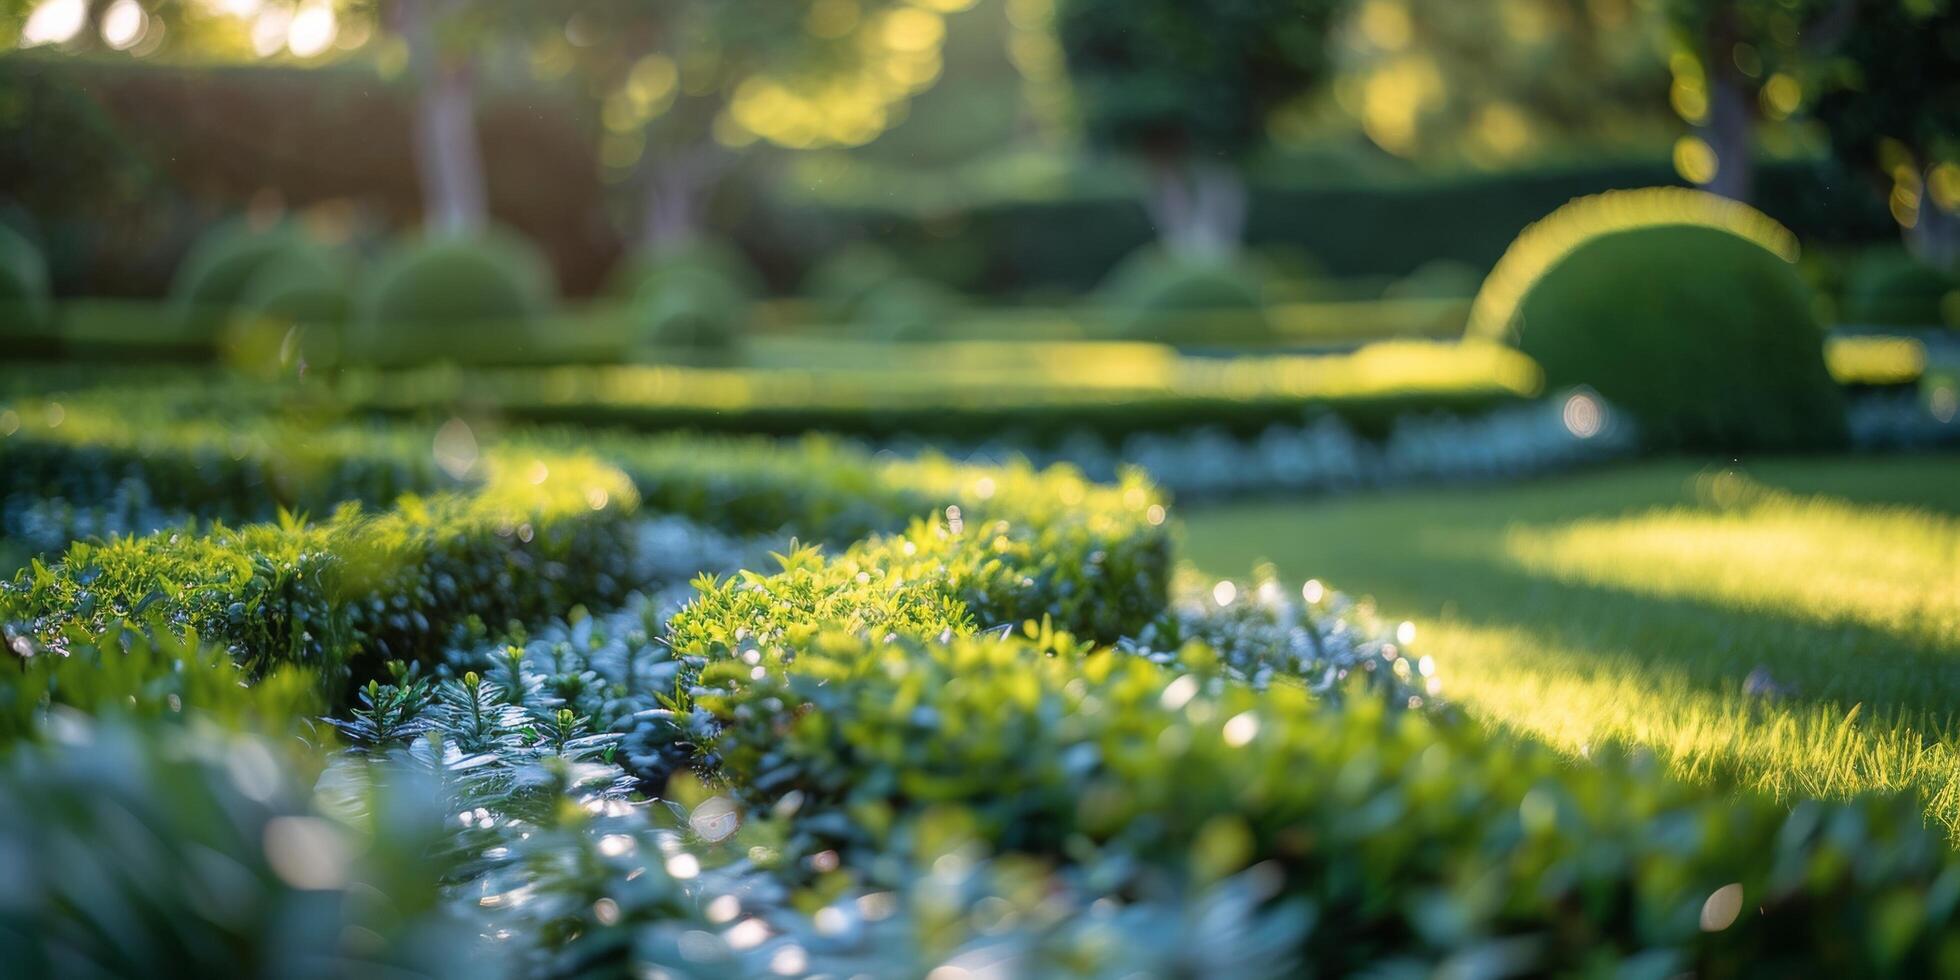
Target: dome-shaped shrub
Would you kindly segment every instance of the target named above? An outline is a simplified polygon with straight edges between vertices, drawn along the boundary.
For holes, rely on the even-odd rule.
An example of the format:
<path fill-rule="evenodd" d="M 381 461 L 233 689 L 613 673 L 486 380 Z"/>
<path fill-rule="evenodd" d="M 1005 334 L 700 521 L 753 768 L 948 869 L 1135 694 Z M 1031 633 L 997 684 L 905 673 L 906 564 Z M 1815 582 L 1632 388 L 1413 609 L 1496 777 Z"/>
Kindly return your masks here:
<path fill-rule="evenodd" d="M 1845 422 L 1841 395 L 1826 369 L 1810 291 L 1796 271 L 1797 241 L 1786 229 L 1753 208 L 1699 191 L 1660 188 L 1608 193 L 1573 201 L 1525 230 L 1496 265 L 1472 307 L 1470 335 L 1510 341 L 1539 362 L 1549 388 L 1588 384 L 1635 417 L 1647 442 L 1658 447 L 1724 451 L 1827 446 L 1843 441 Z"/>
<path fill-rule="evenodd" d="M 905 266 L 890 250 L 872 243 L 856 242 L 832 251 L 816 264 L 803 279 L 804 295 L 814 301 L 823 315 L 836 322 L 849 322 L 857 318 L 863 301 L 880 288 L 909 276 Z"/>
<path fill-rule="evenodd" d="M 762 277 L 742 251 L 731 243 L 707 239 L 697 240 L 633 253 L 623 259 L 608 278 L 605 293 L 620 300 L 632 300 L 645 296 L 651 282 L 666 276 L 678 274 L 701 274 L 718 279 L 746 300 L 763 295 L 767 291 Z"/>
<path fill-rule="evenodd" d="M 51 291 L 46 263 L 39 249 L 25 235 L 0 224 L 0 344 L 19 353 L 38 352 L 53 343 Z"/>
<path fill-rule="evenodd" d="M 892 280 L 868 292 L 858 303 L 852 325 L 865 337 L 892 342 L 915 342 L 945 339 L 950 321 L 958 317 L 964 304 L 959 296 L 942 286 L 927 280 L 905 277 Z"/>
<path fill-rule="evenodd" d="M 492 233 L 468 238 L 424 238 L 398 243 L 377 261 L 358 287 L 341 346 L 342 359 L 349 362 L 389 364 L 444 360 L 472 363 L 517 362 L 537 351 L 536 320 L 551 309 L 554 288 L 550 266 L 532 244 L 511 235 Z"/>
<path fill-rule="evenodd" d="M 350 303 L 349 276 L 344 263 L 330 253 L 301 253 L 280 257 L 264 264 L 246 284 L 239 297 L 235 312 L 240 316 L 303 325 L 329 325 L 342 323 L 347 317 Z"/>
<path fill-rule="evenodd" d="M 730 351 L 739 346 L 750 302 L 740 287 L 711 272 L 696 268 L 671 269 L 648 280 L 634 300 L 634 315 L 641 328 L 639 342 L 657 348 L 722 352 Z"/>
<path fill-rule="evenodd" d="M 357 296 L 355 318 L 366 329 L 408 329 L 466 324 L 512 323 L 523 324 L 548 311 L 556 288 L 546 259 L 528 242 L 513 236 L 493 233 L 474 237 L 419 239 L 398 244 L 377 262 Z"/>
<path fill-rule="evenodd" d="M 1875 250 L 1858 259 L 1848 274 L 1840 320 L 1852 326 L 1928 327 L 1941 326 L 1960 328 L 1960 276 L 1925 264 L 1901 248 Z"/>
<path fill-rule="evenodd" d="M 329 249 L 306 235 L 298 226 L 283 222 L 262 227 L 246 221 L 234 221 L 218 225 L 203 235 L 179 264 L 171 286 L 171 300 L 178 320 L 186 324 L 200 320 L 215 329 L 223 325 L 229 314 L 238 307 L 249 285 L 262 270 L 274 265 L 288 263 L 327 263 L 333 260 Z"/>
<path fill-rule="evenodd" d="M 1272 342 L 1277 337 L 1265 310 L 1266 274 L 1247 259 L 1205 259 L 1174 256 L 1152 246 L 1125 258 L 1098 289 L 1098 298 L 1116 331 L 1126 339 L 1182 344 L 1256 344 Z"/>

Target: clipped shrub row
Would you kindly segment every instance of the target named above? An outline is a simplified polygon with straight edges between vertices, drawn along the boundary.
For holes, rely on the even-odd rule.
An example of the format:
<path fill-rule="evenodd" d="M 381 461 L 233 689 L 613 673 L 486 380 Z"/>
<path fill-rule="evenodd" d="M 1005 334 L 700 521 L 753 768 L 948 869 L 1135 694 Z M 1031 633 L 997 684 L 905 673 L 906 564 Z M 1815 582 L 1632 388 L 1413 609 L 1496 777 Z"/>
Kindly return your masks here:
<path fill-rule="evenodd" d="M 342 378 L 337 394 L 352 406 L 394 414 L 481 410 L 514 420 L 610 428 L 794 435 L 817 431 L 879 440 L 906 435 L 968 441 L 1010 437 L 1031 446 L 1051 446 L 1078 432 L 1116 441 L 1137 432 L 1167 432 L 1212 425 L 1244 437 L 1324 411 L 1368 438 L 1385 438 L 1398 418 L 1419 412 L 1476 415 L 1524 400 L 1539 391 L 1539 373 L 1529 359 L 1492 344 L 1385 343 L 1345 355 L 1218 359 L 1186 357 L 1153 345 L 1033 345 L 1028 363 L 998 366 L 968 361 L 963 344 L 935 348 L 937 366 L 814 371 L 643 366 L 357 373 Z"/>
<path fill-rule="evenodd" d="M 72 545 L 54 566 L 38 563 L 0 590 L 7 620 L 22 620 L 31 634 L 57 647 L 77 627 L 96 632 L 130 620 L 162 623 L 223 647 L 254 676 L 290 662 L 315 671 L 333 689 L 356 673 L 371 672 L 382 659 L 423 660 L 454 630 L 474 619 L 492 623 L 534 620 L 578 602 L 616 600 L 633 583 L 632 537 L 624 524 L 638 504 L 632 486 L 618 471 L 590 459 L 566 454 L 550 457 L 493 455 L 485 460 L 486 480 L 475 492 L 401 498 L 391 510 L 371 514 L 351 503 L 317 524 L 294 519 L 234 528 L 217 526 Z"/>
<path fill-rule="evenodd" d="M 1225 618 L 1174 616 L 1168 597 L 1169 534 L 1162 505 L 1141 478 L 1099 487 L 1067 472 L 876 460 L 819 442 L 772 456 L 760 445 L 610 436 L 584 444 L 591 478 L 540 450 L 573 437 L 539 432 L 495 444 L 479 492 L 408 500 L 386 515 L 113 543 L 16 582 L 87 634 L 110 635 L 76 611 L 90 589 L 129 595 L 141 584 L 97 552 L 188 561 L 235 546 L 263 551 L 276 571 L 318 549 L 348 558 L 316 572 L 403 601 L 406 627 L 346 612 L 347 630 L 374 630 L 375 655 L 418 660 L 441 678 L 396 665 L 336 727 L 365 754 L 424 760 L 479 837 L 457 898 L 527 930 L 512 951 L 539 968 L 567 973 L 653 964 L 724 973 L 912 972 L 957 958 L 1049 894 L 1073 914 L 1052 933 L 1032 919 L 1004 960 L 1036 975 L 1228 964 L 1248 976 L 1492 962 L 1511 974 L 1607 969 L 1724 975 L 1761 968 L 1928 975 L 1960 966 L 1953 854 L 1908 799 L 1789 805 L 1680 782 L 1604 746 L 1583 763 L 1415 705 L 1436 691 L 1396 637 L 1307 587 L 1304 605 L 1270 586 L 1208 593 Z M 442 544 L 527 502 L 621 537 L 624 506 L 592 509 L 599 472 L 612 500 L 635 497 L 733 530 L 770 523 L 866 535 L 828 557 L 807 547 L 784 555 L 780 571 L 704 580 L 671 623 L 631 616 L 602 632 L 578 615 L 500 650 L 479 623 L 393 642 L 420 612 L 424 576 L 397 563 L 526 562 L 516 544 Z M 559 572 L 473 586 L 535 607 L 487 611 L 535 621 L 571 608 L 574 579 L 595 584 L 610 553 L 595 537 L 558 552 Z M 680 822 L 668 830 L 628 804 L 626 767 L 662 792 Z M 1220 929 L 1250 931 L 1215 959 L 1199 941 Z M 219 611 L 202 602 L 200 627 L 231 643 Z M 1214 924 L 1211 932 L 1164 931 L 1190 915 Z M 1350 687 L 1395 677 L 1386 696 Z M 276 650 L 290 633 L 244 640 Z M 869 504 L 843 506 L 861 485 Z"/>

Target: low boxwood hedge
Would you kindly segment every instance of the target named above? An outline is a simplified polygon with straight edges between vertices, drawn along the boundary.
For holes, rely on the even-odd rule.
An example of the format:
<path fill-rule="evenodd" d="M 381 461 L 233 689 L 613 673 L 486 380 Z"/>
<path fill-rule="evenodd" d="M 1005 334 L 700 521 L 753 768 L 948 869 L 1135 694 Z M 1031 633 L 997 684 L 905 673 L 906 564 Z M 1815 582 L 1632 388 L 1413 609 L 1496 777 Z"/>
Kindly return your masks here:
<path fill-rule="evenodd" d="M 1578 761 L 1432 707 L 1431 667 L 1355 615 L 1309 587 L 1310 616 L 1281 589 L 1212 590 L 1209 606 L 1280 611 L 1204 623 L 1168 618 L 1170 539 L 1163 503 L 1141 478 L 1097 486 L 1070 472 L 877 459 L 817 440 L 786 449 L 751 443 L 535 431 L 488 440 L 464 487 L 327 517 L 85 544 L 7 587 L 14 654 L 113 657 L 126 618 L 229 646 L 230 659 L 189 670 L 197 685 L 297 667 L 367 681 L 335 729 L 358 753 L 321 784 L 324 797 L 396 781 L 359 760 L 398 760 L 434 775 L 465 859 L 442 870 L 452 911 L 468 910 L 479 934 L 510 933 L 499 955 L 538 973 L 910 974 L 982 953 L 1029 975 L 1086 975 L 1211 964 L 1249 975 L 1486 968 L 1492 972 L 1940 974 L 1960 967 L 1960 862 L 1910 799 L 1790 804 L 1682 782 L 1607 745 Z M 626 588 L 630 512 L 636 500 L 736 531 L 787 526 L 836 547 L 789 549 L 776 569 L 701 580 L 672 622 L 631 612 L 598 624 L 574 606 Z M 131 443 L 106 403 L 79 400 L 51 427 L 44 402 L 9 408 L 46 454 Z M 196 399 L 178 395 L 184 440 L 157 455 L 214 450 L 210 467 L 264 472 L 247 420 L 196 422 Z M 95 694 L 58 678 L 25 687 L 8 675 L 32 741 L 56 706 L 107 711 L 130 681 L 105 678 Z M 340 427 L 351 467 L 396 465 L 392 447 L 434 446 L 430 430 Z M 51 839 L 48 808 L 0 807 L 0 844 Z M 95 906 L 21 905 L 41 950 Z M 188 951 L 184 964 L 224 973 L 256 945 Z M 173 671 L 197 650 L 167 646 L 131 659 Z M 138 717 L 171 711 L 168 688 L 135 697 Z M 659 791 L 666 809 L 629 805 L 634 778 Z M 227 700 L 212 720 L 288 709 Z M 1366 655 L 1336 670 L 1318 653 L 1338 644 Z M 559 616 L 534 640 L 501 624 Z M 359 882 L 352 853 L 318 866 Z M 138 401 L 120 425 L 162 416 Z M 1229 934 L 1229 956 L 1203 944 Z M 362 852 L 392 854 L 379 835 Z"/>
<path fill-rule="evenodd" d="M 790 436 L 819 432 L 875 439 L 911 436 L 974 442 L 1012 437 L 1034 446 L 1052 446 L 1079 432 L 1118 442 L 1127 435 L 1213 426 L 1248 437 L 1276 423 L 1296 424 L 1309 414 L 1330 413 L 1367 438 L 1384 438 L 1400 417 L 1428 412 L 1478 416 L 1537 394 L 1540 374 L 1528 358 L 1489 344 L 1382 343 L 1349 354 L 1225 359 L 1178 356 L 1169 349 L 1135 345 L 1033 345 L 1029 363 L 1000 366 L 963 360 L 964 345 L 921 346 L 920 357 L 940 353 L 936 367 L 815 370 L 621 366 L 354 373 L 343 377 L 338 393 L 348 404 L 389 415 L 421 415 L 476 409 L 517 421 L 653 431 L 674 430 Z M 1157 356 L 1137 358 L 1139 348 Z"/>

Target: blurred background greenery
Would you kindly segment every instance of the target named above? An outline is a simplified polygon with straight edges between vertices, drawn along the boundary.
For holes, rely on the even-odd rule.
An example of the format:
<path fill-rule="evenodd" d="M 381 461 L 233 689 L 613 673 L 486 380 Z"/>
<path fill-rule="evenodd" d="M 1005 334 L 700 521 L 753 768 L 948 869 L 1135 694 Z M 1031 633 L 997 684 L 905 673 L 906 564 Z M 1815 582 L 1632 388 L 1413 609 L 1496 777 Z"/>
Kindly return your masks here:
<path fill-rule="evenodd" d="M 1932 0 L 1294 0 L 1193 4 L 1043 0 L 754 0 L 647 4 L 616 0 L 8 0 L 0 11 L 0 171 L 0 257 L 25 313 L 10 319 L 16 350 L 212 357 L 254 322 L 313 327 L 316 355 L 394 363 L 436 359 L 592 362 L 706 352 L 734 358 L 745 340 L 797 334 L 905 341 L 1126 338 L 1201 347 L 1343 347 L 1385 337 L 1456 337 L 1483 277 L 1519 230 L 1572 197 L 1614 188 L 1692 184 L 1753 204 L 1797 233 L 1823 324 L 1924 328 L 1960 322 L 1953 286 L 1960 188 L 1953 4 Z"/>

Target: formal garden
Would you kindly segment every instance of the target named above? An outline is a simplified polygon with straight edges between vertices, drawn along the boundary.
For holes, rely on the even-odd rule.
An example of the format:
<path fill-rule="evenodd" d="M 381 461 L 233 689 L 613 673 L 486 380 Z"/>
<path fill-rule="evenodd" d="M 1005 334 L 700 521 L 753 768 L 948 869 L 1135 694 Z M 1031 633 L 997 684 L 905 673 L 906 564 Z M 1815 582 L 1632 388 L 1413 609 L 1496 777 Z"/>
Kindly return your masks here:
<path fill-rule="evenodd" d="M 0 0 L 0 973 L 8 976 L 1056 977 L 1960 976 L 1960 7 L 1950 0 L 389 0 Z"/>

